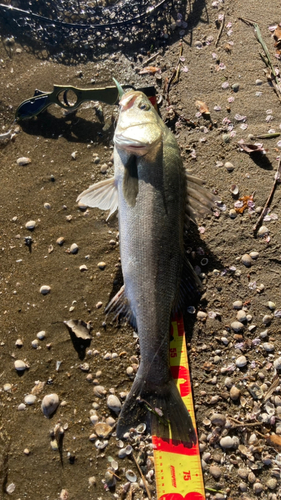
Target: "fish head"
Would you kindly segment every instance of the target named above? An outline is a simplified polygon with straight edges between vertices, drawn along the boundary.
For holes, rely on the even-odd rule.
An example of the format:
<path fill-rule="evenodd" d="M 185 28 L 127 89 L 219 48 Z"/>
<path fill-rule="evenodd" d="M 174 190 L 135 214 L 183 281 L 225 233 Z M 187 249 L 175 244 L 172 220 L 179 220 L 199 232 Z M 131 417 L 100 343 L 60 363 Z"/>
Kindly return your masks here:
<path fill-rule="evenodd" d="M 120 107 L 120 112 L 114 137 L 114 142 L 117 148 L 123 149 L 138 156 L 143 156 L 154 146 L 162 140 L 162 130 L 159 116 L 155 109 L 145 94 L 139 91 L 129 91 L 123 95 L 119 103 Z"/>

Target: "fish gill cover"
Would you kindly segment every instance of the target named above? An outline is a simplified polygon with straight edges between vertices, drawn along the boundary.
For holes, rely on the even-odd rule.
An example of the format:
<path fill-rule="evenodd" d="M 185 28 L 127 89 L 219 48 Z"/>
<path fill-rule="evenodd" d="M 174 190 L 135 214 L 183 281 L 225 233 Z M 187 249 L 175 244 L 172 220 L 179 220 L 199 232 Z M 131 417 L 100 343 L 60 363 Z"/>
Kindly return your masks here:
<path fill-rule="evenodd" d="M 109 45 L 115 50 L 127 47 L 140 47 L 140 43 L 145 52 L 150 49 L 151 45 L 155 48 L 166 43 L 169 32 L 173 26 L 172 12 L 175 6 L 173 0 L 38 0 L 32 0 L 28 2 L 24 0 L 3 0 L 0 4 L 0 26 L 2 35 L 8 36 L 12 34 L 18 42 L 30 44 L 32 41 L 32 48 L 39 51 L 43 49 L 55 56 L 60 61 L 74 62 L 85 59 L 107 50 Z"/>

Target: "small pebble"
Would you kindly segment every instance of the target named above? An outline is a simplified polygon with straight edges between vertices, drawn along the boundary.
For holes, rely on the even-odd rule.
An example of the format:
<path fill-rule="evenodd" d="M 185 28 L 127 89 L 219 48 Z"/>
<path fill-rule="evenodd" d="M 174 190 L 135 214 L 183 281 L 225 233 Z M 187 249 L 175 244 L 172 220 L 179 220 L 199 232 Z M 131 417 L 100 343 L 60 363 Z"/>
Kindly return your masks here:
<path fill-rule="evenodd" d="M 210 418 L 211 422 L 213 425 L 224 426 L 226 422 L 226 418 L 225 415 L 218 413 L 214 413 Z"/>
<path fill-rule="evenodd" d="M 50 203 L 46 202 L 45 204 L 44 202 L 44 208 L 46 209 L 50 209 L 51 207 Z"/>
<path fill-rule="evenodd" d="M 31 159 L 27 157 L 21 157 L 17 159 L 17 164 L 20 166 L 25 166 L 31 163 Z"/>
<path fill-rule="evenodd" d="M 234 442 L 233 438 L 229 436 L 225 436 L 220 439 L 220 446 L 223 448 L 233 448 L 235 443 Z"/>
<path fill-rule="evenodd" d="M 220 468 L 221 467 L 219 467 L 215 465 L 211 465 L 209 469 L 210 474 L 216 479 L 219 479 L 221 476 L 222 472 Z"/>
<path fill-rule="evenodd" d="M 234 401 L 238 400 L 240 398 L 241 392 L 237 387 L 233 385 L 230 390 L 230 398 Z"/>
<path fill-rule="evenodd" d="M 235 93 L 239 91 L 239 84 L 238 83 L 234 83 L 231 87 L 232 89 Z"/>
<path fill-rule="evenodd" d="M 197 319 L 200 321 L 205 321 L 207 317 L 208 316 L 206 312 L 202 311 L 198 311 L 197 315 Z"/>
<path fill-rule="evenodd" d="M 56 410 L 59 405 L 59 398 L 57 394 L 53 393 L 48 395 L 47 395 L 43 398 L 41 406 L 42 411 L 44 415 L 48 418 L 50 418 Z"/>
<path fill-rule="evenodd" d="M 38 339 L 34 339 L 31 343 L 32 347 L 35 349 L 37 349 L 39 345 L 39 341 Z"/>
<path fill-rule="evenodd" d="M 25 225 L 25 228 L 31 231 L 34 230 L 34 229 L 36 225 L 36 221 L 32 220 L 28 221 Z"/>
<path fill-rule="evenodd" d="M 235 363 L 238 368 L 242 368 L 246 366 L 247 364 L 247 359 L 246 357 L 242 355 L 237 358 Z"/>
<path fill-rule="evenodd" d="M 46 294 L 50 293 L 51 289 L 51 287 L 47 285 L 42 285 L 40 288 L 40 293 L 43 295 L 48 295 Z"/>
<path fill-rule="evenodd" d="M 22 339 L 17 339 L 15 343 L 15 345 L 19 348 L 21 348 L 23 346 L 23 342 Z"/>
<path fill-rule="evenodd" d="M 269 489 L 274 490 L 276 488 L 277 484 L 277 479 L 275 478 L 270 478 L 266 483 L 266 485 Z"/>
<path fill-rule="evenodd" d="M 99 262 L 97 265 L 98 268 L 102 270 L 104 270 L 106 266 L 106 263 L 104 262 Z"/>
<path fill-rule="evenodd" d="M 276 308 L 276 304 L 274 302 L 270 301 L 268 301 L 267 305 L 270 310 L 275 310 Z"/>
<path fill-rule="evenodd" d="M 266 352 L 272 352 L 276 349 L 275 348 L 274 344 L 273 344 L 269 342 L 265 342 L 264 344 L 263 342 L 263 348 L 264 348 Z"/>
<path fill-rule="evenodd" d="M 237 313 L 236 317 L 238 321 L 242 322 L 242 323 L 247 321 L 247 316 L 245 311 L 243 310 L 239 310 Z"/>
<path fill-rule="evenodd" d="M 274 368 L 277 370 L 281 370 L 281 357 L 280 357 L 276 359 L 273 364 L 274 364 Z"/>
<path fill-rule="evenodd" d="M 29 395 L 25 396 L 24 401 L 26 405 L 32 405 L 36 402 L 37 398 L 36 396 L 32 394 L 27 394 Z"/>
<path fill-rule="evenodd" d="M 266 325 L 270 325 L 272 318 L 270 315 L 265 315 L 262 320 L 263 324 Z"/>
<path fill-rule="evenodd" d="M 258 494 L 262 492 L 263 490 L 263 485 L 259 482 L 257 482 L 253 484 L 253 492 L 254 494 Z"/>
<path fill-rule="evenodd" d="M 242 301 L 238 300 L 234 302 L 233 303 L 233 308 L 236 309 L 241 309 L 243 305 Z"/>
<path fill-rule="evenodd" d="M 24 361 L 20 360 L 16 360 L 14 364 L 15 369 L 20 372 L 25 370 L 27 367 Z"/>
<path fill-rule="evenodd" d="M 252 259 L 250 255 L 248 254 L 244 254 L 241 258 L 241 263 L 247 267 L 251 267 L 252 263 Z"/>
<path fill-rule="evenodd" d="M 112 394 L 110 394 L 107 399 L 107 404 L 108 408 L 116 413 L 119 413 L 121 410 L 121 403 L 117 396 Z"/>
<path fill-rule="evenodd" d="M 235 209 L 230 209 L 229 212 L 229 217 L 233 219 L 235 219 L 237 217 L 237 213 Z"/>
<path fill-rule="evenodd" d="M 30 456 L 30 450 L 27 448 L 25 448 L 23 452 L 24 452 L 24 454 L 28 456 L 29 454 Z"/>
<path fill-rule="evenodd" d="M 234 331 L 235 332 L 239 332 L 243 330 L 244 329 L 244 325 L 240 322 L 239 321 L 235 321 L 231 323 L 231 327 Z"/>
<path fill-rule="evenodd" d="M 259 254 L 259 252 L 255 251 L 251 251 L 249 254 L 252 259 L 254 260 L 258 258 Z"/>

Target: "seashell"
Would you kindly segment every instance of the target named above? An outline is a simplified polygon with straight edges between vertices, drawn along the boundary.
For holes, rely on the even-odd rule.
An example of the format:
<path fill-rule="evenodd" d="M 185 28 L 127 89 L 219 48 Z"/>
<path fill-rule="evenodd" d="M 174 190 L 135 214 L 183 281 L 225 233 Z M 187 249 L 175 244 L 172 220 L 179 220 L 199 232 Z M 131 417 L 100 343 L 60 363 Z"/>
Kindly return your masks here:
<path fill-rule="evenodd" d="M 30 405 L 34 404 L 36 402 L 37 398 L 34 394 L 27 394 L 29 395 L 25 396 L 24 401 L 25 404 Z"/>
<path fill-rule="evenodd" d="M 94 387 L 93 391 L 95 396 L 102 398 L 102 397 L 106 395 L 107 391 L 106 390 L 103 386 L 99 385 L 98 385 Z"/>
<path fill-rule="evenodd" d="M 252 259 L 250 255 L 249 254 L 244 254 L 241 258 L 242 265 L 243 264 L 247 267 L 251 267 L 252 263 Z"/>
<path fill-rule="evenodd" d="M 255 383 L 251 383 L 247 388 L 249 392 L 253 398 L 253 399 L 257 400 L 262 399 L 263 395 L 263 391 L 261 387 L 257 384 Z"/>
<path fill-rule="evenodd" d="M 237 321 L 235 321 L 231 323 L 231 328 L 236 332 L 241 332 L 239 331 L 243 330 L 244 326 L 241 322 Z"/>
<path fill-rule="evenodd" d="M 111 426 L 103 422 L 99 422 L 94 425 L 94 430 L 98 437 L 103 438 L 107 438 L 109 435 L 113 430 Z"/>
<path fill-rule="evenodd" d="M 20 360 L 16 360 L 14 364 L 15 369 L 19 372 L 23 372 L 27 367 L 27 366 L 24 361 Z"/>
<path fill-rule="evenodd" d="M 238 368 L 242 368 L 246 366 L 247 364 L 247 359 L 246 357 L 242 355 L 237 358 L 235 363 Z"/>
<path fill-rule="evenodd" d="M 34 229 L 36 225 L 36 221 L 32 220 L 28 221 L 25 225 L 25 228 L 31 231 L 34 230 Z"/>
<path fill-rule="evenodd" d="M 267 227 L 265 226 L 261 226 L 258 231 L 257 235 L 260 237 L 264 237 L 268 235 L 269 233 L 269 231 Z"/>
<path fill-rule="evenodd" d="M 48 295 L 46 294 L 50 293 L 51 289 L 51 287 L 47 285 L 42 285 L 40 288 L 40 293 L 43 295 Z"/>
<path fill-rule="evenodd" d="M 46 336 L 46 332 L 45 331 L 41 331 L 36 334 L 38 335 L 36 335 L 39 340 L 43 340 Z"/>
<path fill-rule="evenodd" d="M 112 394 L 110 394 L 107 399 L 107 404 L 108 408 L 116 413 L 119 413 L 121 410 L 121 403 L 117 396 Z"/>
<path fill-rule="evenodd" d="M 74 243 L 70 246 L 69 251 L 72 254 L 77 254 L 79 249 L 78 245 L 75 243 Z"/>
<path fill-rule="evenodd" d="M 31 163 L 31 159 L 27 157 L 21 157 L 16 160 L 16 161 L 19 166 L 25 166 Z"/>
<path fill-rule="evenodd" d="M 108 441 L 106 440 L 104 441 L 96 440 L 95 443 L 96 448 L 101 450 L 106 448 L 107 444 L 108 446 Z"/>
<path fill-rule="evenodd" d="M 144 423 L 139 424 L 136 428 L 136 432 L 140 434 L 144 433 L 146 429 L 146 424 Z"/>
<path fill-rule="evenodd" d="M 43 398 L 41 406 L 42 411 L 44 415 L 48 418 L 49 418 L 54 414 L 56 410 L 59 405 L 59 398 L 57 394 L 53 393 L 48 395 L 47 395 Z"/>
<path fill-rule="evenodd" d="M 116 480 L 115 476 L 113 472 L 109 470 L 107 470 L 105 474 L 105 482 L 109 489 L 110 488 L 116 485 Z"/>
<path fill-rule="evenodd" d="M 101 261 L 101 262 L 98 263 L 97 266 L 100 270 L 104 270 L 106 266 L 106 263 Z"/>
<path fill-rule="evenodd" d="M 135 473 L 131 470 L 127 470 L 125 473 L 125 475 L 128 481 L 132 482 L 130 483 L 135 483 L 137 481 L 137 477 Z"/>
<path fill-rule="evenodd" d="M 237 196 L 239 193 L 239 189 L 238 185 L 234 184 L 230 186 L 232 187 L 231 188 L 230 190 L 233 195 L 233 196 Z"/>

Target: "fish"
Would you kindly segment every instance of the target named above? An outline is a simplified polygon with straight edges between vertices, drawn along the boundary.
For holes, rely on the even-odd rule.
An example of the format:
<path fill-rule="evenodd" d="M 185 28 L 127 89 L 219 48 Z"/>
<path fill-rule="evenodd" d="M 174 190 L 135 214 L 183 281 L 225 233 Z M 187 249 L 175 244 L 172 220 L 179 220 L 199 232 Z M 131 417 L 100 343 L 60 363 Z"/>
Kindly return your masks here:
<path fill-rule="evenodd" d="M 98 207 L 103 210 L 109 210 L 108 218 L 118 209 L 121 262 L 124 284 L 106 308 L 106 312 L 115 312 L 116 316 L 123 315 L 137 331 L 140 345 L 140 364 L 131 389 L 122 407 L 117 426 L 117 435 L 120 439 L 124 434 L 141 423 L 145 423 L 149 431 L 165 440 L 170 440 L 177 445 L 181 443 L 186 447 L 192 447 L 198 440 L 191 418 L 172 377 L 169 366 L 170 323 L 173 312 L 182 310 L 187 301 L 191 302 L 200 292 L 200 284 L 186 256 L 184 237 L 187 223 L 195 218 L 196 213 L 204 213 L 212 207 L 213 199 L 203 185 L 202 181 L 186 173 L 175 137 L 163 121 L 145 94 L 139 91 L 131 90 L 125 93 L 119 88 L 120 99 L 119 104 L 120 111 L 114 137 L 114 176 L 91 186 L 80 194 L 77 200 L 90 207 Z"/>

